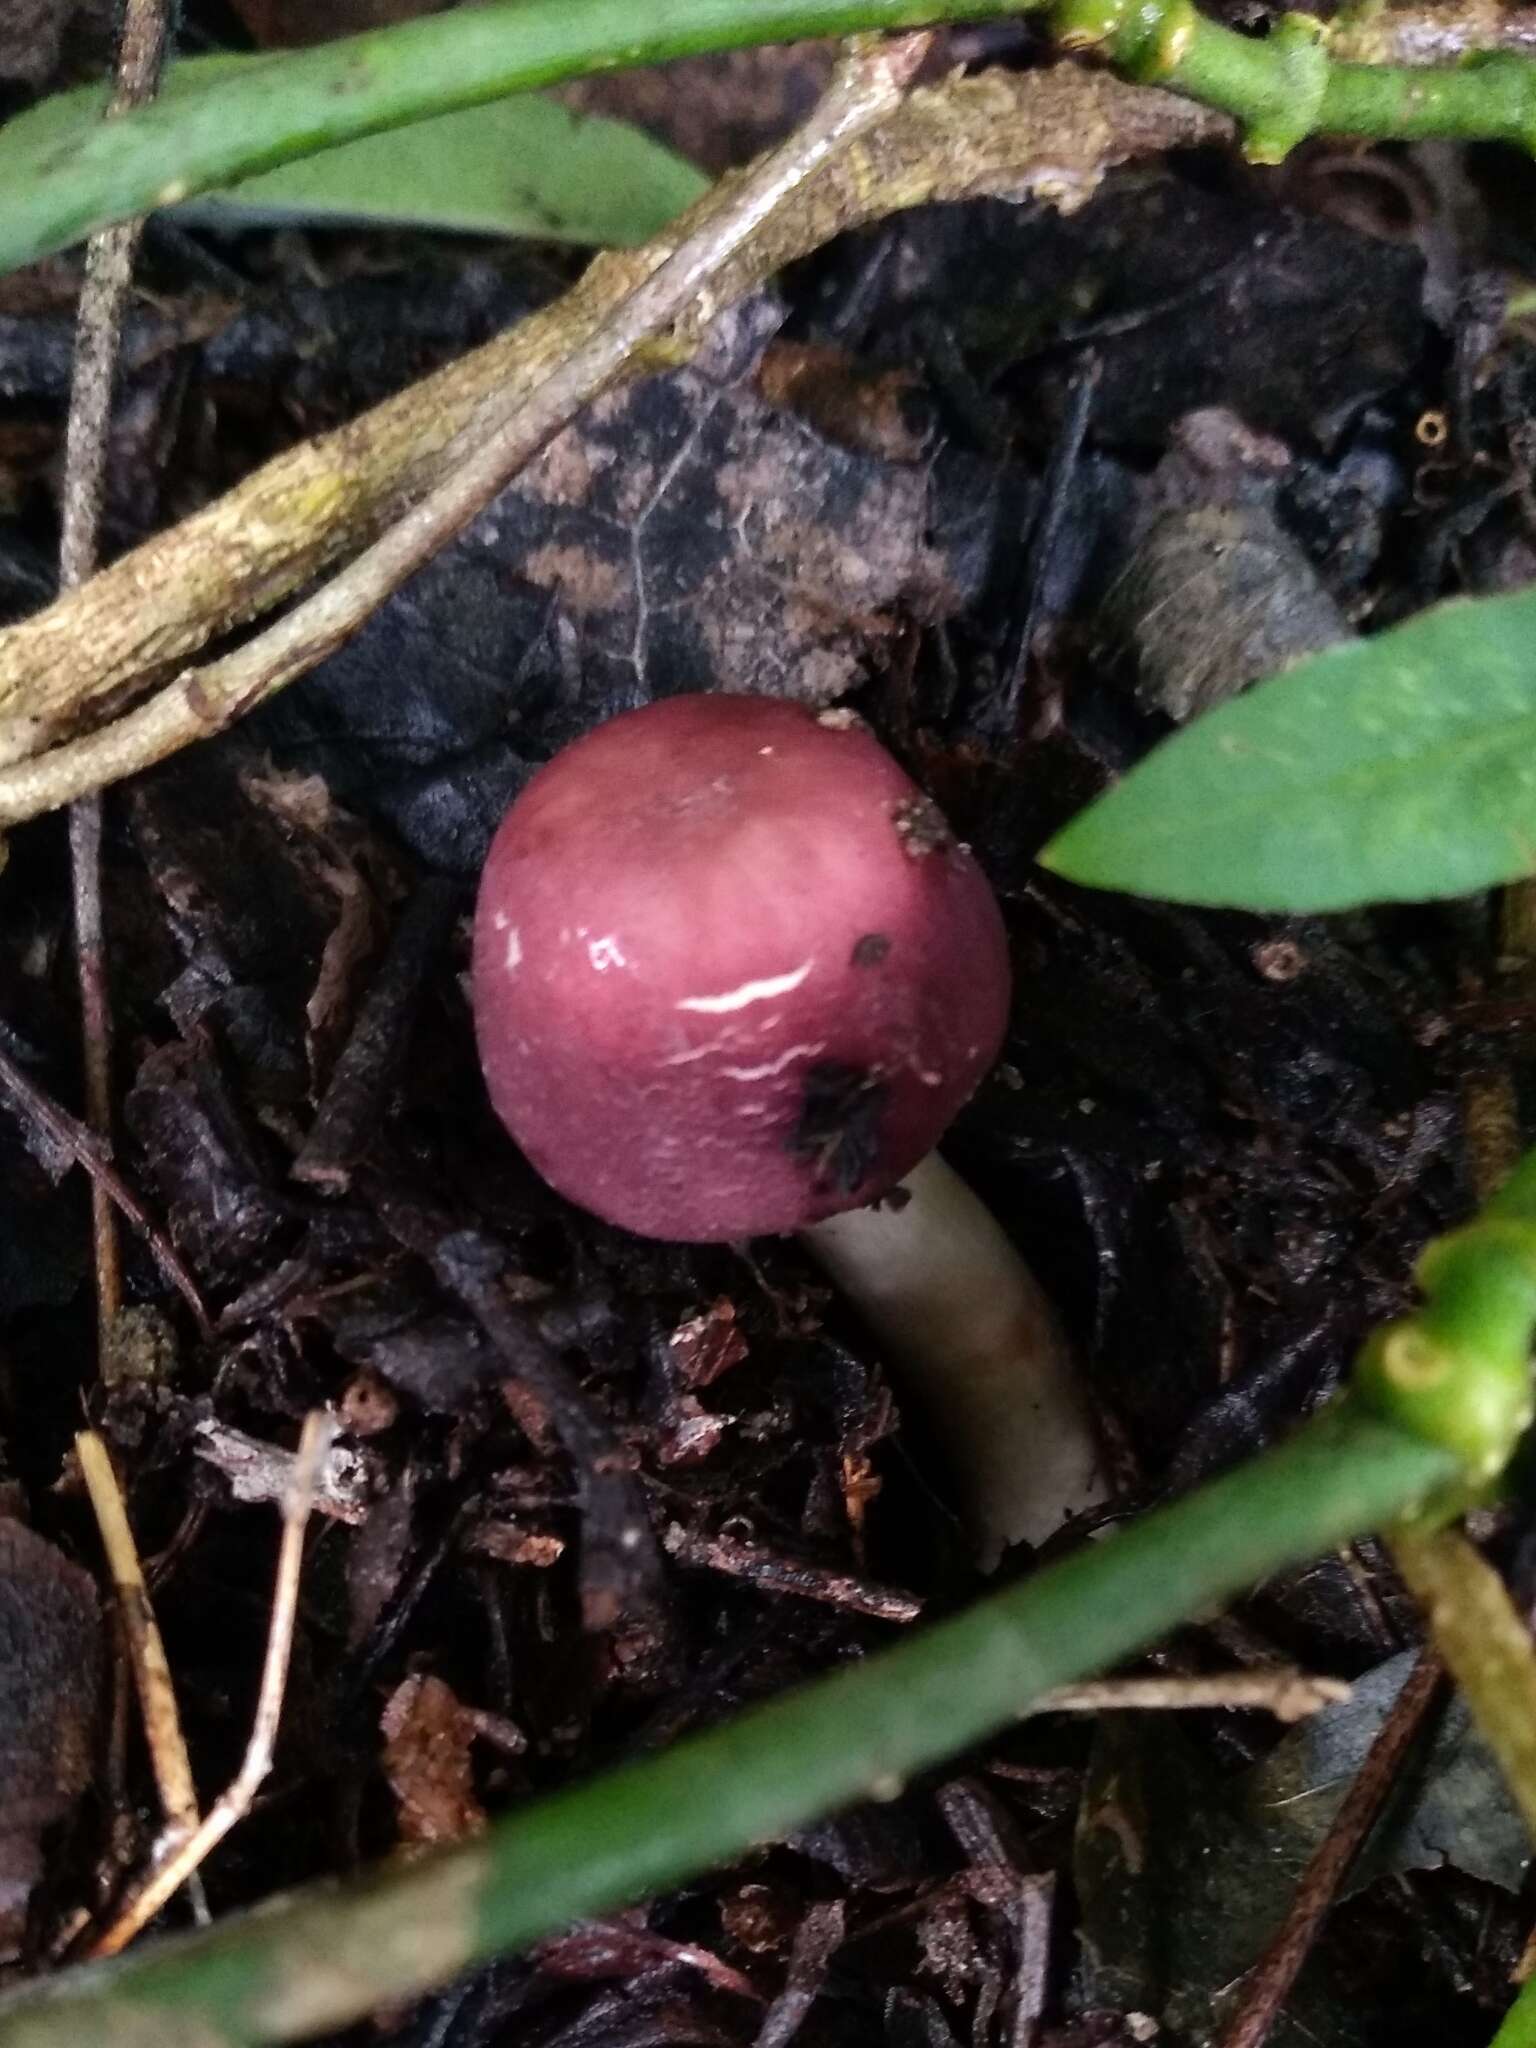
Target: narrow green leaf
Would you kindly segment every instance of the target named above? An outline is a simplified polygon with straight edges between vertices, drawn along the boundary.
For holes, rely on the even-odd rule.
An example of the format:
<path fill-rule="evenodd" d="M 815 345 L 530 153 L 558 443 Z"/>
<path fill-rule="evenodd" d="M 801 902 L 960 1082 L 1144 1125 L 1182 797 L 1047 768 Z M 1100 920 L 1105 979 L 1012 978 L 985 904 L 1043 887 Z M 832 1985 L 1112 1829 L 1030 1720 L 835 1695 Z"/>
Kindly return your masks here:
<path fill-rule="evenodd" d="M 447 229 L 598 245 L 635 246 L 655 234 L 706 191 L 709 179 L 683 158 L 625 122 L 577 114 L 538 95 L 518 95 L 356 141 L 292 163 L 188 203 L 177 212 L 233 227 L 278 219 L 387 221 Z"/>
<path fill-rule="evenodd" d="M 1299 912 L 1464 894 L 1536 872 L 1536 588 L 1506 596 L 1445 602 L 1387 633 L 1328 649 L 1206 716 L 1159 746 L 1116 787 L 1072 821 L 1040 856 L 1045 865 L 1081 884 L 1202 905 Z"/>
<path fill-rule="evenodd" d="M 538 95 L 522 94 L 418 122 L 394 133 L 366 137 L 290 163 L 190 201 L 179 212 L 228 228 L 294 219 L 374 221 L 602 245 L 632 245 L 647 239 L 702 194 L 709 181 L 678 155 L 623 122 L 582 116 Z M 0 187 L 15 194 L 38 163 L 66 161 L 98 132 L 105 92 L 90 87 L 46 100 L 0 129 Z M 271 61 L 263 57 L 219 56 L 178 63 L 167 73 L 162 96 L 170 108 L 217 85 L 227 89 Z"/>

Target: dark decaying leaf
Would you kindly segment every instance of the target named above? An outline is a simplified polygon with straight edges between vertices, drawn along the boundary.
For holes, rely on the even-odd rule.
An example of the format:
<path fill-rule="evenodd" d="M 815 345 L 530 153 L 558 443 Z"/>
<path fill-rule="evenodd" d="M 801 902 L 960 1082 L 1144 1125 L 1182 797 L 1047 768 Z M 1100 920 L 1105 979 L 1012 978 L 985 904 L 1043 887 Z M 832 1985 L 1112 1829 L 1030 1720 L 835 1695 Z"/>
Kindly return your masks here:
<path fill-rule="evenodd" d="M 437 11 L 445 0 L 233 0 L 234 8 L 256 42 L 263 47 L 292 47 L 352 34 Z"/>
<path fill-rule="evenodd" d="M 162 999 L 182 1032 L 212 1027 L 235 1056 L 262 1101 L 289 1103 L 317 1094 L 348 1026 L 373 955 L 383 942 L 387 899 L 397 885 L 389 860 L 336 805 L 318 777 L 275 774 L 238 742 L 170 765 L 135 786 L 132 817 L 139 847 L 170 916 L 185 958 L 184 970 Z"/>
<path fill-rule="evenodd" d="M 1103 367 L 1093 406 L 1093 438 L 1100 447 L 1163 446 L 1172 423 L 1198 408 L 1231 403 L 1249 427 L 1326 449 L 1371 399 L 1413 371 L 1425 343 L 1419 292 L 1423 265 L 1415 250 L 1147 167 L 1111 179 L 1081 212 L 1070 215 L 987 200 L 966 208 L 966 232 L 957 236 L 944 208 L 927 208 L 901 222 L 902 263 L 887 267 L 890 297 L 923 327 L 937 321 L 1000 389 L 1033 389 L 1035 408 L 1022 424 L 1036 438 L 1059 415 L 1078 355 L 1059 345 L 1063 328 L 1091 344 Z M 970 281 L 982 271 L 991 281 L 983 294 Z M 909 350 L 914 335 L 896 330 Z"/>
<path fill-rule="evenodd" d="M 269 1245 L 283 1225 L 288 1208 L 261 1153 L 259 1140 L 230 1094 L 209 1046 L 177 1041 L 150 1052 L 144 1060 L 125 1106 L 125 1119 L 157 1179 L 174 1239 L 196 1265 L 214 1273 L 231 1265 L 242 1266 Z"/>
<path fill-rule="evenodd" d="M 79 1233 L 80 1211 L 61 1190 L 59 1184 L 24 1147 L 10 1123 L 10 1108 L 0 1101 L 0 1315 L 47 1304 L 57 1306 L 70 1300 L 84 1275 L 86 1260 Z"/>
<path fill-rule="evenodd" d="M 105 50 L 111 26 L 111 10 L 100 0 L 9 0 L 0 15 L 0 79 L 22 81 L 36 88 L 51 79 L 69 38 L 83 39 L 99 53 Z"/>
<path fill-rule="evenodd" d="M 1349 1699 L 1300 1723 L 1261 1763 L 1235 1776 L 1222 1772 L 1187 1734 L 1154 1718 L 1119 1717 L 1102 1724 L 1079 1829 L 1076 1874 L 1084 1909 L 1084 1985 L 1092 2001 L 1142 2006 L 1202 2044 L 1219 2028 L 1223 1995 L 1255 1961 L 1284 1916 L 1302 1869 L 1323 1838 L 1415 1658 L 1407 1651 L 1365 1676 Z M 1451 1866 L 1510 1891 L 1518 1890 L 1531 1861 L 1530 1843 L 1494 1760 L 1460 1701 L 1454 1701 L 1402 1782 L 1340 1895 L 1349 1900 L 1384 1876 Z M 1305 1973 L 1273 2038 L 1279 2048 L 1344 2048 L 1380 2040 L 1381 2006 L 1350 1996 L 1347 1943 L 1325 1944 Z M 1372 1999 L 1388 2004 L 1396 1993 L 1380 1984 Z"/>
<path fill-rule="evenodd" d="M 90 1780 L 93 1765 L 101 1646 L 97 1598 L 91 1578 L 50 1543 L 9 1516 L 0 1517 L 0 1951 L 10 1951 L 24 1926 L 29 1896 L 41 1873 L 43 1833 L 64 1817 Z"/>
<path fill-rule="evenodd" d="M 337 793 L 369 802 L 424 857 L 455 870 L 475 867 L 510 796 L 545 752 L 604 713 L 694 689 L 754 691 L 825 704 L 859 682 L 889 649 L 899 615 L 948 611 L 959 600 L 942 558 L 927 541 L 928 495 L 924 470 L 853 453 L 761 398 L 750 379 L 761 348 L 783 318 L 778 301 L 762 295 L 727 317 L 698 362 L 600 401 L 474 524 L 275 712 L 270 726 L 290 757 L 322 767 Z"/>
<path fill-rule="evenodd" d="M 661 139 L 712 176 L 744 162 L 779 140 L 808 113 L 823 89 L 833 62 L 832 46 L 824 40 L 727 52 L 666 65 L 598 74 L 560 87 L 557 97 L 580 112 L 603 114 L 633 123 Z"/>
<path fill-rule="evenodd" d="M 1491 1751 L 1474 1725 L 1465 1701 L 1457 1695 L 1439 1716 L 1432 1739 L 1406 1772 L 1391 1805 L 1342 1889 L 1347 1898 L 1384 1874 L 1451 1866 L 1512 1893 L 1520 1888 L 1532 1859 L 1532 1846 Z M 1298 1851 L 1308 1853 L 1321 1839 L 1415 1661 L 1416 1652 L 1403 1652 L 1355 1682 L 1350 1698 L 1299 1723 L 1244 1783 L 1241 1796 L 1246 1810 L 1269 1832 L 1287 1860 Z"/>

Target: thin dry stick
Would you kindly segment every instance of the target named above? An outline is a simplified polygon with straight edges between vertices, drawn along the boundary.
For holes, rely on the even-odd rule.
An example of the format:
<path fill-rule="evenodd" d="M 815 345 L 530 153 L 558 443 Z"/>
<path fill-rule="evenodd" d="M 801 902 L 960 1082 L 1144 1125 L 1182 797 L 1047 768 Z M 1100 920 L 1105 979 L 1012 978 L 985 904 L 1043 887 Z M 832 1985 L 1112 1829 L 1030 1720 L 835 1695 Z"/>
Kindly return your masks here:
<path fill-rule="evenodd" d="M 1290 1665 L 1272 1668 L 1221 1674 L 1113 1679 L 1057 1689 L 1042 1696 L 1030 1713 L 1125 1711 L 1252 1710 L 1267 1712 L 1283 1722 L 1294 1722 L 1349 1699 L 1352 1688 L 1343 1681 L 1310 1674 Z"/>
<path fill-rule="evenodd" d="M 1437 1657 L 1427 1650 L 1420 1655 L 1396 1699 L 1329 1830 L 1302 1874 L 1284 1922 L 1243 1986 L 1240 2009 L 1222 2039 L 1221 2048 L 1263 2048 L 1343 1880 L 1381 1812 L 1439 1690 L 1443 1674 Z"/>
<path fill-rule="evenodd" d="M 740 182 L 727 186 L 671 254 L 626 296 L 590 337 L 550 371 L 503 423 L 481 437 L 464 435 L 460 458 L 437 487 L 332 581 L 259 636 L 219 662 L 183 674 L 149 703 L 97 734 L 57 750 L 47 758 L 54 802 L 61 802 L 160 761 L 190 741 L 220 731 L 345 643 L 377 607 L 467 524 L 526 463 L 653 340 L 679 319 L 715 275 L 827 161 L 893 110 L 933 41 L 931 31 L 880 42 L 862 39 L 852 45 L 812 117 Z"/>
<path fill-rule="evenodd" d="M 74 1160 L 143 1237 L 170 1283 L 183 1295 L 202 1337 L 211 1341 L 214 1330 L 193 1275 L 146 1208 L 104 1154 L 100 1139 L 45 1092 L 0 1044 L 0 1091 L 10 1093 L 23 1117 Z"/>
<path fill-rule="evenodd" d="M 663 1535 L 663 1548 L 682 1565 L 743 1579 L 764 1591 L 811 1600 L 890 1622 L 907 1623 L 919 1617 L 924 1602 L 910 1594 L 863 1579 L 776 1555 L 758 1545 L 722 1535 L 696 1536 L 674 1524 Z"/>
<path fill-rule="evenodd" d="M 306 1417 L 283 1511 L 283 1525 L 263 1670 L 250 1739 L 238 1773 L 195 1831 L 166 1855 L 91 1948 L 93 1957 L 117 1954 L 146 1925 L 249 1810 L 272 1765 L 285 1692 L 295 1623 L 304 1538 L 319 1476 L 336 1431 L 333 1417 L 315 1410 Z"/>
<path fill-rule="evenodd" d="M 112 393 L 123 311 L 143 220 L 129 220 L 101 231 L 88 242 L 78 314 L 69 412 L 66 428 L 59 580 L 65 590 L 84 584 L 96 566 Z M 77 969 L 80 992 L 87 1117 L 109 1151 L 111 1143 L 111 1013 L 106 971 L 101 889 L 102 802 L 98 793 L 83 796 L 72 809 L 69 828 Z M 112 96 L 106 112 L 109 119 L 149 100 L 157 89 L 167 43 L 166 0 L 126 0 Z M 91 1190 L 100 1354 L 105 1358 L 121 1301 L 121 1265 L 114 1207 L 104 1185 L 93 1177 Z"/>
<path fill-rule="evenodd" d="M 167 1829 L 161 1840 L 170 1845 L 187 1839 L 199 1824 L 199 1810 L 189 1758 L 180 1723 L 173 1680 L 118 1483 L 105 1443 L 94 1430 L 77 1434 L 75 1446 L 115 1587 L 139 1697 L 148 1749 Z"/>

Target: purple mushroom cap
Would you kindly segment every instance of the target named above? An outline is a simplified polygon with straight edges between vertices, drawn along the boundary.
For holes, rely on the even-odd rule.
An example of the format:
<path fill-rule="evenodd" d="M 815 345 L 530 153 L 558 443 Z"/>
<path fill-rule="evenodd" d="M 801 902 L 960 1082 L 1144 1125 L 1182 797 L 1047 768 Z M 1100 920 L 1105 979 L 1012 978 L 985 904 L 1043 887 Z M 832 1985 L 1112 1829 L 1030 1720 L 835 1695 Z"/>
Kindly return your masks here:
<path fill-rule="evenodd" d="M 883 1195 L 930 1151 L 998 1053 L 1011 989 L 1005 932 L 989 883 L 930 802 L 857 719 L 770 699 L 699 694 L 669 699 L 615 718 L 564 750 L 533 777 L 499 828 L 482 875 L 475 926 L 473 1001 L 481 1061 L 494 1108 L 528 1159 L 559 1193 L 609 1221 L 653 1238 L 708 1242 L 790 1231 Z"/>

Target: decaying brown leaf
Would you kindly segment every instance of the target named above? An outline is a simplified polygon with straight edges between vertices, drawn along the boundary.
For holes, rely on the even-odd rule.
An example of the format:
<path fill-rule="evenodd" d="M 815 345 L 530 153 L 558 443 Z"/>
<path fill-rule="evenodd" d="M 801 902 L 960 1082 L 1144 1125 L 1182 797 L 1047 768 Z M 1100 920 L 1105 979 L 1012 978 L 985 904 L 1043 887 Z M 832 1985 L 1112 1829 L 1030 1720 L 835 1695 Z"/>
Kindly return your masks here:
<path fill-rule="evenodd" d="M 487 1818 L 473 1788 L 471 1745 L 477 1731 L 476 1717 L 465 1708 L 445 1681 L 428 1673 L 406 1678 L 390 1696 L 380 1720 L 385 1741 L 384 1770 L 397 1802 L 400 1833 L 405 1841 L 422 1844 L 452 1841 L 483 1830 Z"/>

